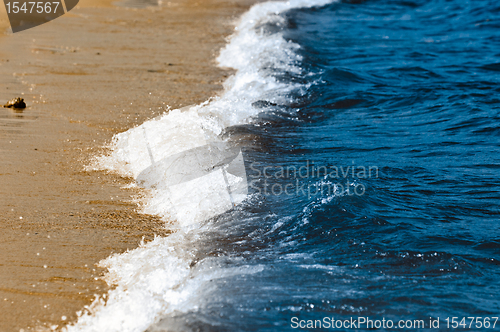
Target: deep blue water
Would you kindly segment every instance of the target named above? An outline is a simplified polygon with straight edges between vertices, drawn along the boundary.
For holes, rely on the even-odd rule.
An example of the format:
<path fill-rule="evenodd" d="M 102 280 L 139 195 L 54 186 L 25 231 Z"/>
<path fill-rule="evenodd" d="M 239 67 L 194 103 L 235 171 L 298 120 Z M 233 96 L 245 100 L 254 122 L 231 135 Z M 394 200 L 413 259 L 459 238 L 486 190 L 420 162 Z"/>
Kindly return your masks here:
<path fill-rule="evenodd" d="M 195 312 L 167 317 L 156 327 L 167 326 L 172 329 L 211 331 L 268 331 L 291 330 L 291 318 L 308 319 L 367 317 L 392 320 L 441 318 L 441 329 L 446 331 L 445 317 L 500 316 L 500 84 L 500 2 L 487 0 L 464 1 L 460 0 L 356 1 L 352 0 L 317 8 L 295 10 L 286 14 L 286 25 L 267 26 L 268 31 L 284 31 L 286 37 L 301 46 L 303 75 L 275 74 L 280 80 L 312 84 L 305 93 L 295 95 L 289 105 L 275 105 L 264 100 L 255 105 L 265 110 L 257 123 L 232 129 L 232 136 L 253 142 L 245 151 L 249 181 L 259 178 L 252 185 L 252 196 L 244 206 L 220 217 L 204 241 L 199 241 L 199 260 L 218 257 L 224 266 L 239 269 L 260 266 L 262 271 L 213 280 L 214 289 Z M 279 177 L 279 168 L 326 167 L 331 176 L 293 173 Z M 308 191 L 322 185 L 333 190 L 310 195 Z M 289 183 L 289 194 L 279 192 Z M 357 172 L 371 168 L 371 175 Z M 296 190 L 297 181 L 306 191 Z M 336 166 L 340 174 L 331 174 Z"/>

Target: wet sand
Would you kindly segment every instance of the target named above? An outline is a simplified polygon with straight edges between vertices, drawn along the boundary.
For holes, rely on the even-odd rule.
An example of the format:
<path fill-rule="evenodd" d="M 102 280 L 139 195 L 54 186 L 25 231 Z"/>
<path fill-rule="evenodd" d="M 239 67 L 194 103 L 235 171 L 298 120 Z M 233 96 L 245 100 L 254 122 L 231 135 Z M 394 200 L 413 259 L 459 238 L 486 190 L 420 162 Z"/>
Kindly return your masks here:
<path fill-rule="evenodd" d="M 30 330 L 38 326 L 64 325 L 76 319 L 76 313 L 90 303 L 96 295 L 108 291 L 107 285 L 98 278 L 104 273 L 95 264 L 109 255 L 137 247 L 143 237 L 148 241 L 155 235 L 166 235 L 161 220 L 137 213 L 137 207 L 131 200 L 140 191 L 122 188 L 128 181 L 105 172 L 84 172 L 84 166 L 113 135 L 165 112 L 169 107 L 176 108 L 204 101 L 221 90 L 221 83 L 231 73 L 215 67 L 215 57 L 232 30 L 231 21 L 236 18 L 254 2 L 249 0 L 171 1 L 161 7 L 131 8 L 113 6 L 109 1 L 82 0 L 77 8 L 61 18 L 27 31 L 0 36 L 0 105 L 17 96 L 24 97 L 29 107 L 21 112 L 0 107 L 0 332 Z M 0 30 L 5 31 L 6 22 L 5 8 L 0 4 Z M 141 2 L 126 0 L 129 6 Z"/>

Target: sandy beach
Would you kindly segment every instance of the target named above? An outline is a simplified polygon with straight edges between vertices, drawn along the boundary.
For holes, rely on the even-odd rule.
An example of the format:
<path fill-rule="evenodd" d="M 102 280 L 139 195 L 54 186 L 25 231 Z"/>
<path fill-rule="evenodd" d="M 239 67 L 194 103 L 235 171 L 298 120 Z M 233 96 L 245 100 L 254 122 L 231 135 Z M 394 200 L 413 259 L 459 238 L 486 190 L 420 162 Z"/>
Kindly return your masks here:
<path fill-rule="evenodd" d="M 143 6 L 141 2 L 125 1 L 118 6 L 110 1 L 82 1 L 73 11 L 51 22 L 17 34 L 6 33 L 0 37 L 0 105 L 15 97 L 23 97 L 29 107 L 22 112 L 0 107 L 0 311 L 0 331 L 31 330 L 40 326 L 62 326 L 77 319 L 76 312 L 92 302 L 96 294 L 102 294 L 109 289 L 99 278 L 104 272 L 94 264 L 114 253 L 119 253 L 137 247 L 143 237 L 147 241 L 158 235 L 166 235 L 162 221 L 155 217 L 139 214 L 132 197 L 142 194 L 138 190 L 122 189 L 128 182 L 117 176 L 100 172 L 86 172 L 84 168 L 92 157 L 102 152 L 102 146 L 116 134 L 172 109 L 202 102 L 221 91 L 221 83 L 231 73 L 215 67 L 215 57 L 233 28 L 231 22 L 255 1 L 171 1 L 160 6 Z M 4 6 L 0 5 L 0 28 L 6 32 L 8 24 Z"/>

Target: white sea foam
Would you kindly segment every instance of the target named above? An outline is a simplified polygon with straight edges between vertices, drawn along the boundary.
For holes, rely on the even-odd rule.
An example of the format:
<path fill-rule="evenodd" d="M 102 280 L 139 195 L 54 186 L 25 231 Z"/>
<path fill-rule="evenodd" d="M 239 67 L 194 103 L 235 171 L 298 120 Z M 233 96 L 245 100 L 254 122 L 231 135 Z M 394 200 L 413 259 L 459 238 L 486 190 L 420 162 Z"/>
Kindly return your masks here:
<path fill-rule="evenodd" d="M 332 2 L 331 0 L 293 0 L 285 2 L 270 2 L 257 4 L 242 16 L 232 36 L 218 58 L 219 66 L 235 68 L 237 72 L 225 82 L 223 94 L 199 105 L 173 111 L 115 136 L 109 155 L 98 159 L 93 168 L 113 171 L 136 179 L 138 185 L 150 190 L 151 195 L 145 203 L 144 212 L 175 221 L 175 233 L 165 238 L 159 238 L 132 251 L 107 258 L 99 264 L 108 269 L 105 280 L 116 288 L 109 292 L 106 301 L 98 298 L 74 324 L 63 329 L 68 332 L 84 331 L 109 332 L 143 331 L 167 313 L 192 311 L 206 294 L 208 281 L 237 274 L 257 273 L 262 270 L 261 266 L 234 269 L 225 267 L 215 258 L 205 259 L 194 264 L 197 237 L 211 227 L 204 221 L 230 209 L 244 200 L 247 194 L 246 179 L 241 152 L 219 137 L 227 127 L 250 122 L 261 110 L 252 105 L 261 99 L 278 104 L 288 104 L 292 93 L 308 88 L 302 85 L 278 81 L 273 74 L 279 71 L 299 75 L 303 72 L 299 65 L 301 58 L 296 52 L 298 45 L 284 39 L 281 33 L 266 33 L 263 28 L 266 23 L 283 24 L 282 13 L 293 8 L 319 6 Z"/>

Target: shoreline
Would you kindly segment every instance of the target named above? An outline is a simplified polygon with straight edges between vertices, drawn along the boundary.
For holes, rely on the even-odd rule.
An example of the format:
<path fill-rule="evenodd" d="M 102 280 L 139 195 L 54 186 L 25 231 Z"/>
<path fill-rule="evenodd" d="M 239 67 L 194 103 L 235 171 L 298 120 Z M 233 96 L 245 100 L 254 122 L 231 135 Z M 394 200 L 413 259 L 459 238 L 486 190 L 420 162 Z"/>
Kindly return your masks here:
<path fill-rule="evenodd" d="M 2 37 L 0 55 L 0 103 L 19 96 L 26 98 L 28 108 L 22 112 L 0 109 L 0 183 L 2 247 L 0 300 L 2 313 L 0 331 L 30 330 L 40 326 L 62 326 L 76 320 L 76 313 L 110 288 L 98 278 L 104 273 L 94 265 L 112 253 L 119 253 L 136 248 L 144 235 L 146 242 L 156 235 L 166 235 L 161 219 L 139 214 L 130 196 L 141 195 L 140 191 L 121 189 L 130 182 L 115 175 L 82 170 L 92 156 L 98 154 L 113 135 L 159 115 L 168 110 L 205 101 L 222 89 L 221 83 L 231 73 L 215 67 L 215 57 L 232 31 L 231 22 L 256 1 L 210 1 L 202 4 L 192 1 L 169 2 L 169 6 L 137 9 L 105 6 L 95 7 L 96 2 L 84 1 L 70 13 L 47 24 L 16 34 Z"/>

